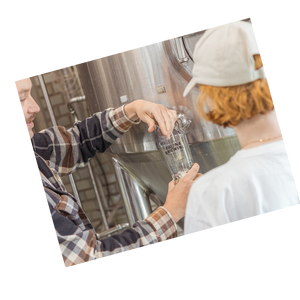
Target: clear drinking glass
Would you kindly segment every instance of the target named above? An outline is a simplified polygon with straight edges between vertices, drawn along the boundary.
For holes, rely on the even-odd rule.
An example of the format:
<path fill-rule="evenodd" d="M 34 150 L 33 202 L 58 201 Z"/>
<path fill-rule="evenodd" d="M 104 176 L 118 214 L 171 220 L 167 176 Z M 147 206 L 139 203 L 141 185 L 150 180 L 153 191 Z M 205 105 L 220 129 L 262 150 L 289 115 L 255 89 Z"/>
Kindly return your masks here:
<path fill-rule="evenodd" d="M 182 177 L 183 178 L 193 165 L 193 159 L 191 153 L 186 135 L 178 133 L 176 134 L 172 134 L 169 140 L 165 138 L 160 140 L 158 144 L 163 154 L 170 173 L 176 185 Z"/>

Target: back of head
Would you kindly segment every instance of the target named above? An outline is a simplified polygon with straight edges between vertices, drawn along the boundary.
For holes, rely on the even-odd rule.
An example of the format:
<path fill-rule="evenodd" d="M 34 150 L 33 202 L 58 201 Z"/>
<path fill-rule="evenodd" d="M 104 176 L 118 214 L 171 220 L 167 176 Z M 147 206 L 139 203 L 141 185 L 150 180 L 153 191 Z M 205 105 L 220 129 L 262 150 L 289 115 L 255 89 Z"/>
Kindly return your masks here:
<path fill-rule="evenodd" d="M 274 106 L 266 78 L 262 79 L 258 79 L 252 82 L 245 84 L 234 86 L 221 87 L 206 85 L 201 85 L 200 92 L 197 103 L 198 112 L 202 118 L 224 127 L 229 127 L 237 126 L 243 119 L 250 119 L 258 114 L 265 114 L 274 109 Z M 206 96 L 209 96 L 212 100 L 214 104 L 214 110 L 207 112 L 204 107 Z M 261 62 L 260 55 L 255 55 L 255 60 L 259 66 Z"/>

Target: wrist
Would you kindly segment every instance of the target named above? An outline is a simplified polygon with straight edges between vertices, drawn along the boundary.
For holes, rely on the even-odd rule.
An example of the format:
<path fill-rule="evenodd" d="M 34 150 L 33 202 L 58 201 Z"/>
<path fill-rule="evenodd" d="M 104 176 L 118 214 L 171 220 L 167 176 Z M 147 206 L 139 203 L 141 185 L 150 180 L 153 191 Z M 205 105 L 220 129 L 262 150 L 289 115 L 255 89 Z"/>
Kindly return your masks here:
<path fill-rule="evenodd" d="M 140 100 L 135 100 L 137 101 L 134 101 L 130 103 L 125 105 L 124 108 L 124 113 L 126 114 L 127 118 L 133 121 L 137 121 L 139 119 L 136 109 L 136 105 L 139 103 L 136 103 Z"/>
<path fill-rule="evenodd" d="M 169 213 L 171 215 L 174 222 L 177 223 L 183 216 L 180 215 L 182 214 L 178 214 L 178 208 L 173 209 L 172 205 L 169 205 L 165 203 L 163 206 L 163 208 L 165 208 Z"/>

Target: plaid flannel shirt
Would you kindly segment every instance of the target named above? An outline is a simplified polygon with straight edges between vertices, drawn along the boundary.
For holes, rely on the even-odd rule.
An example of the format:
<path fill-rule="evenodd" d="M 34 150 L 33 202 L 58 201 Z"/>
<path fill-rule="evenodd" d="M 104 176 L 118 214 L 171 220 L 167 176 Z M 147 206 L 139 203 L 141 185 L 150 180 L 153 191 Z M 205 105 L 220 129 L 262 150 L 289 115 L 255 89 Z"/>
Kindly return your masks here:
<path fill-rule="evenodd" d="M 49 128 L 33 135 L 32 143 L 51 214 L 56 231 L 65 266 L 70 266 L 102 257 L 169 239 L 177 236 L 177 227 L 172 217 L 164 207 L 159 207 L 144 220 L 136 222 L 131 228 L 103 240 L 99 240 L 91 223 L 86 215 L 73 196 L 67 192 L 62 181 L 61 177 L 69 174 L 86 165 L 91 158 L 98 152 L 104 152 L 117 138 L 122 136 L 133 124 L 137 124 L 126 117 L 122 107 L 110 109 L 97 113 L 81 122 L 75 123 L 74 127 L 68 130 L 60 126 Z"/>

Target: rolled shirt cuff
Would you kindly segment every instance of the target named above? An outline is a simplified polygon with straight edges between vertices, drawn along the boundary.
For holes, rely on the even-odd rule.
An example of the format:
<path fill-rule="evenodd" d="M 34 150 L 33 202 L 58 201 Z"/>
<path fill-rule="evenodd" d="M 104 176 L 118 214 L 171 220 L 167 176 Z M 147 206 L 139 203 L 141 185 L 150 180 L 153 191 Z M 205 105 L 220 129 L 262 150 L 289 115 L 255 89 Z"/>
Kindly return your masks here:
<path fill-rule="evenodd" d="M 136 125 L 140 123 L 141 121 L 141 119 L 139 118 L 135 121 L 132 120 L 128 118 L 124 110 L 125 105 L 122 106 L 122 111 L 124 115 L 124 116 L 126 119 L 128 121 L 134 125 Z"/>

